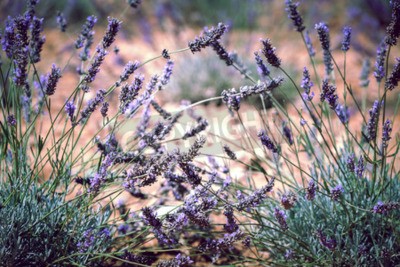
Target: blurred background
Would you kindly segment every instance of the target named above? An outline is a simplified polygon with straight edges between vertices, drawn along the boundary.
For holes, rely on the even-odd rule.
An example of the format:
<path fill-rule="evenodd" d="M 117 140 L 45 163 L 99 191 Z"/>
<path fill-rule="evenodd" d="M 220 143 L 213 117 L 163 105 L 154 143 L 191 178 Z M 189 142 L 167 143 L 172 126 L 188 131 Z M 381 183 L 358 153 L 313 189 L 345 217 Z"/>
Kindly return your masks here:
<path fill-rule="evenodd" d="M 97 82 L 102 85 L 106 81 L 115 80 L 121 72 L 124 65 L 130 60 L 142 61 L 158 55 L 165 48 L 170 51 L 186 47 L 188 41 L 198 35 L 203 27 L 223 22 L 230 26 L 230 31 L 223 41 L 228 50 L 237 52 L 239 58 L 253 76 L 257 76 L 253 53 L 260 48 L 259 38 L 271 38 L 288 71 L 294 78 L 301 79 L 301 71 L 303 66 L 309 65 L 309 60 L 299 35 L 294 29 L 286 14 L 283 0 L 143 0 L 137 9 L 129 6 L 127 0 L 41 0 L 37 8 L 37 15 L 45 18 L 45 33 L 47 40 L 44 49 L 49 58 L 58 60 L 58 64 L 69 63 L 68 67 L 72 72 L 76 67 L 66 51 L 74 51 L 73 44 L 87 16 L 94 14 L 98 19 L 96 30 L 96 40 L 100 40 L 107 24 L 107 16 L 119 18 L 123 24 L 117 40 L 113 55 L 108 56 L 106 64 Z M 354 82 L 358 83 L 360 68 L 365 58 L 374 59 L 377 47 L 384 35 L 384 31 L 390 19 L 390 10 L 389 1 L 377 0 L 340 0 L 336 1 L 322 0 L 300 0 L 300 10 L 317 52 L 317 59 L 322 60 L 320 48 L 314 27 L 317 22 L 326 21 L 330 27 L 333 52 L 340 52 L 341 30 L 347 24 L 353 28 L 351 50 L 349 54 L 348 64 L 357 66 L 357 74 L 353 75 Z M 173 57 L 175 68 L 168 94 L 164 94 L 166 99 L 184 98 L 194 101 L 217 95 L 224 89 L 243 85 L 243 78 L 234 68 L 228 68 L 217 59 L 214 52 L 207 49 L 201 56 L 188 52 Z M 3 26 L 8 15 L 14 15 L 24 11 L 26 0 L 0 0 L 0 22 Z M 61 33 L 57 28 L 56 17 L 58 11 L 62 12 L 68 24 L 66 33 Z M 161 71 L 165 62 L 161 60 L 150 64 L 144 71 L 149 70 L 154 74 L 154 70 Z M 40 66 L 49 66 L 45 58 Z M 289 98 L 293 90 L 287 90 Z M 65 54 L 68 58 L 60 58 Z"/>

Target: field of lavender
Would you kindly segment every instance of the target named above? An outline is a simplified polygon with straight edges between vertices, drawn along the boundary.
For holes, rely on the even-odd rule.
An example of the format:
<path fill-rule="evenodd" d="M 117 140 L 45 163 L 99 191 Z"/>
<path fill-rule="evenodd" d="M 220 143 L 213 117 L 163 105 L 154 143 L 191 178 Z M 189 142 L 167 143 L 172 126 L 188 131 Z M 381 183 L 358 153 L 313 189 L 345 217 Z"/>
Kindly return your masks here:
<path fill-rule="evenodd" d="M 400 51 L 397 44 L 400 33 L 400 0 L 384 1 L 336 1 L 224 0 L 172 1 L 156 0 L 98 1 L 43 0 L 5 1 L 0 3 L 1 40 L 0 73 L 0 266 L 155 266 L 164 267 L 207 266 L 400 266 L 400 118 L 399 111 Z"/>

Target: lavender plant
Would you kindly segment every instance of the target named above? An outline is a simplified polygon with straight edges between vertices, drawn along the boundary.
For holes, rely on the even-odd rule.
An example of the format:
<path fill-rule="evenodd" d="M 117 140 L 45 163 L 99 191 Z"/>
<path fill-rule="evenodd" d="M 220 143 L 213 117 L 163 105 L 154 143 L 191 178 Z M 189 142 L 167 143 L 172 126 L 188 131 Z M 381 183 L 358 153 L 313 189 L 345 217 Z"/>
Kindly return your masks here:
<path fill-rule="evenodd" d="M 240 203 L 235 206 L 238 217 L 243 217 L 238 229 L 245 228 L 254 247 L 253 258 L 259 258 L 260 252 L 267 252 L 269 256 L 260 260 L 259 264 L 283 266 L 395 266 L 400 264 L 399 229 L 400 212 L 398 208 L 400 177 L 397 155 L 400 145 L 398 135 L 394 141 L 392 129 L 399 102 L 393 107 L 387 105 L 387 99 L 397 88 L 398 61 L 391 67 L 391 51 L 397 40 L 398 1 L 391 1 L 392 20 L 387 29 L 386 37 L 378 47 L 378 55 L 374 74 L 377 82 L 377 99 L 366 115 L 355 94 L 355 87 L 347 77 L 346 56 L 351 47 L 351 28 L 346 26 L 343 30 L 343 40 L 341 44 L 342 59 L 333 56 L 328 24 L 324 22 L 317 23 L 315 27 L 322 49 L 325 72 L 321 77 L 318 72 L 315 48 L 310 49 L 312 36 L 308 33 L 298 10 L 299 4 L 289 0 L 285 4 L 288 15 L 305 46 L 304 52 L 309 54 L 311 67 L 303 67 L 303 81 L 295 81 L 285 69 L 285 62 L 279 58 L 279 48 L 275 48 L 270 39 L 261 39 L 261 51 L 270 66 L 279 70 L 285 78 L 290 81 L 300 97 L 301 108 L 298 102 L 291 102 L 288 107 L 282 106 L 274 97 L 275 91 L 280 89 L 277 77 L 272 77 L 257 51 L 255 61 L 261 71 L 259 79 L 245 73 L 248 81 L 258 88 L 267 87 L 271 90 L 255 90 L 254 93 L 272 100 L 275 112 L 264 111 L 261 115 L 260 131 L 256 137 L 243 124 L 245 145 L 239 147 L 246 152 L 246 159 L 231 156 L 234 152 L 224 147 L 229 159 L 243 165 L 253 173 L 257 172 L 270 183 L 274 180 L 277 194 L 270 194 L 271 190 L 264 192 L 261 200 L 257 191 L 240 190 L 235 194 Z M 242 103 L 246 95 L 243 87 L 224 91 L 221 97 L 233 115 L 239 117 Z M 367 72 L 363 70 L 361 86 L 372 87 L 364 81 L 368 78 Z M 320 100 L 313 97 L 319 88 Z M 240 71 L 240 66 L 233 64 L 234 68 Z M 345 64 L 340 68 L 339 60 Z M 339 94 L 340 87 L 344 94 Z"/>
<path fill-rule="evenodd" d="M 347 76 L 346 57 L 351 47 L 351 27 L 345 27 L 340 47 L 344 63 L 341 69 L 333 50 L 328 24 L 320 21 L 315 27 L 322 50 L 313 49 L 312 40 L 318 37 L 308 31 L 298 10 L 300 4 L 287 0 L 285 4 L 288 15 L 304 43 L 304 52 L 309 54 L 311 66 L 300 68 L 301 81 L 288 74 L 288 63 L 281 59 L 279 47 L 269 38 L 262 38 L 253 59 L 260 77 L 253 77 L 236 53 L 229 52 L 220 42 L 228 27 L 222 23 L 206 29 L 187 43 L 187 47 L 176 51 L 163 50 L 159 55 L 141 63 L 133 59 L 122 69 L 119 77 L 100 88 L 96 85 L 122 24 L 119 19 L 109 17 L 107 29 L 99 43 L 94 44 L 96 16 L 88 17 L 75 41 L 71 64 L 77 71 L 78 81 L 55 111 L 54 103 L 68 68 L 57 63 L 47 69 L 48 74 L 42 74 L 38 64 L 45 39 L 42 35 L 42 21 L 35 13 L 36 1 L 29 1 L 25 14 L 7 18 L 2 37 L 1 95 L 0 182 L 0 222 L 1 242 L 0 257 L 4 266 L 190 266 L 195 265 L 360 266 L 371 265 L 394 266 L 400 264 L 399 186 L 398 153 L 400 146 L 399 137 L 395 135 L 397 110 L 388 106 L 387 98 L 396 91 L 399 79 L 399 63 L 389 68 L 390 53 L 398 39 L 399 1 L 392 1 L 393 15 L 385 37 L 378 49 L 374 75 L 377 82 L 378 98 L 367 112 L 363 109 Z M 250 82 L 224 91 L 220 95 L 194 103 L 184 103 L 174 112 L 165 110 L 156 97 L 158 92 L 164 90 L 174 72 L 174 57 L 179 53 L 189 51 L 197 55 L 210 48 L 229 68 L 233 68 Z M 205 149 L 208 120 L 197 113 L 194 107 L 217 99 L 226 104 L 231 116 L 237 116 L 244 132 L 239 152 L 235 144 L 223 144 L 223 156 L 211 155 L 206 162 L 198 160 Z M 259 113 L 261 121 L 258 134 L 250 131 L 240 117 L 246 99 L 257 96 L 264 107 Z M 156 59 L 165 60 L 165 71 L 146 77 L 141 74 L 143 66 Z M 179 136 L 172 139 L 172 133 L 184 114 L 194 121 L 193 126 Z M 286 97 L 289 93 L 282 88 L 285 79 L 299 96 L 299 103 L 287 98 L 288 105 L 284 106 L 277 99 L 278 93 Z M 320 76 L 317 63 L 321 50 L 325 73 Z M 227 162 L 243 167 L 243 172 L 231 171 Z M 362 86 L 368 88 L 368 72 L 363 70 Z M 60 14 L 58 21 L 62 30 L 68 32 L 65 21 Z M 128 7 L 140 8 L 141 1 L 127 1 Z M 124 192 L 134 203 L 117 200 Z M 175 143 L 184 140 L 191 145 L 186 150 Z M 95 134 L 88 137 L 89 127 L 95 127 Z M 267 111 L 265 101 L 272 103 L 273 109 Z M 130 134 L 122 136 L 128 127 Z"/>

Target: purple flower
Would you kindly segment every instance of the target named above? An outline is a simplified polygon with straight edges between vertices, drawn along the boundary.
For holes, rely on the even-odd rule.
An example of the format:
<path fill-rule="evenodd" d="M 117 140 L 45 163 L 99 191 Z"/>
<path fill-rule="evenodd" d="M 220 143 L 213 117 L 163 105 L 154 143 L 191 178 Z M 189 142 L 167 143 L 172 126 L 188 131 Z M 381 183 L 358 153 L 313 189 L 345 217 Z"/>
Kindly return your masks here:
<path fill-rule="evenodd" d="M 370 118 L 367 125 L 368 141 L 372 141 L 375 140 L 377 133 L 377 126 L 379 118 L 378 119 L 379 113 L 380 105 L 378 100 L 375 100 L 372 108 L 369 110 Z"/>
<path fill-rule="evenodd" d="M 357 177 L 362 178 L 364 171 L 365 167 L 364 164 L 364 160 L 362 156 L 359 159 L 356 167 L 355 170 Z"/>
<path fill-rule="evenodd" d="M 183 267 L 192 266 L 194 262 L 189 256 L 186 256 L 180 253 L 173 259 L 169 260 L 163 260 L 158 263 L 157 267 Z"/>
<path fill-rule="evenodd" d="M 258 134 L 258 136 L 260 139 L 263 145 L 265 146 L 274 153 L 278 153 L 278 149 L 277 148 L 270 138 L 267 135 L 264 130 L 261 130 Z"/>
<path fill-rule="evenodd" d="M 389 25 L 386 29 L 386 36 L 385 40 L 386 44 L 391 46 L 396 45 L 398 37 L 400 36 L 400 2 L 398 1 L 391 1 L 392 11 L 391 21 Z"/>
<path fill-rule="evenodd" d="M 90 48 L 93 43 L 93 37 L 94 33 L 93 28 L 96 22 L 97 22 L 97 18 L 94 16 L 89 16 L 86 21 L 82 28 L 82 30 L 78 38 L 75 43 L 76 50 L 77 49 L 84 47 L 83 51 L 79 54 L 79 56 L 82 61 L 86 61 L 89 57 L 89 52 Z"/>
<path fill-rule="evenodd" d="M 323 22 L 321 22 L 317 24 L 316 23 L 315 28 L 317 31 L 321 45 L 323 49 L 324 57 L 324 61 L 326 72 L 327 76 L 328 75 L 333 71 L 333 67 L 332 60 L 330 54 L 330 42 L 329 29 L 327 25 Z"/>
<path fill-rule="evenodd" d="M 56 21 L 58 26 L 61 31 L 61 32 L 65 32 L 66 31 L 67 23 L 67 22 L 63 14 L 59 10 L 57 13 Z"/>
<path fill-rule="evenodd" d="M 114 41 L 117 34 L 120 28 L 121 21 L 115 18 L 108 17 L 108 24 L 105 36 L 103 37 L 102 44 L 103 49 L 106 49 L 111 46 L 111 45 Z"/>
<path fill-rule="evenodd" d="M 353 174 L 355 170 L 355 157 L 354 153 L 353 153 L 349 155 L 346 162 L 348 171 L 352 172 Z"/>
<path fill-rule="evenodd" d="M 107 117 L 107 115 L 109 107 L 109 103 L 108 102 L 104 102 L 103 101 L 102 106 L 100 110 L 101 114 L 103 117 Z"/>
<path fill-rule="evenodd" d="M 15 116 L 12 114 L 11 114 L 7 116 L 7 124 L 13 127 L 16 126 L 17 122 Z"/>
<path fill-rule="evenodd" d="M 295 258 L 296 256 L 295 252 L 293 250 L 289 249 L 287 250 L 286 251 L 284 256 L 286 260 L 291 260 Z"/>
<path fill-rule="evenodd" d="M 370 60 L 368 59 L 364 59 L 363 62 L 362 69 L 360 77 L 360 86 L 364 87 L 368 87 L 369 83 L 369 81 L 368 77 L 370 73 Z"/>
<path fill-rule="evenodd" d="M 265 79 L 268 75 L 269 77 L 270 72 L 267 66 L 265 65 L 258 52 L 256 52 L 254 53 L 255 57 L 255 60 L 258 67 L 258 72 L 262 79 Z"/>
<path fill-rule="evenodd" d="M 307 68 L 305 67 L 304 66 L 303 73 L 303 78 L 301 84 L 301 88 L 303 88 L 305 92 L 303 95 L 304 100 L 306 100 L 311 101 L 314 96 L 314 94 L 315 93 L 311 92 L 311 87 L 314 85 L 312 81 L 311 80 L 310 74 Z"/>
<path fill-rule="evenodd" d="M 43 25 L 43 19 L 38 19 L 37 17 L 33 17 L 31 28 L 30 53 L 31 62 L 36 63 L 40 61 L 40 54 L 42 50 L 43 44 L 44 44 L 46 39 L 44 36 L 40 36 L 40 35 L 43 30 L 42 23 Z"/>
<path fill-rule="evenodd" d="M 311 201 L 312 200 L 315 198 L 317 187 L 314 181 L 315 180 L 310 180 L 307 188 L 306 189 L 306 199 Z"/>
<path fill-rule="evenodd" d="M 139 75 L 135 76 L 134 80 L 131 85 L 124 85 L 121 90 L 120 97 L 119 95 L 120 105 L 120 111 L 123 115 L 125 113 L 129 105 L 137 96 L 139 92 L 143 85 L 144 78 L 142 75 Z"/>
<path fill-rule="evenodd" d="M 47 77 L 47 82 L 45 90 L 45 93 L 48 95 L 53 95 L 55 91 L 56 87 L 57 84 L 61 76 L 61 69 L 55 66 L 57 65 L 53 64 L 52 67 L 51 72 Z"/>
<path fill-rule="evenodd" d="M 106 91 L 102 89 L 100 89 L 97 93 L 95 98 L 89 100 L 87 106 L 81 113 L 81 118 L 82 122 L 86 121 L 87 118 L 92 114 L 99 104 L 100 104 L 104 101 L 104 97 L 106 93 Z"/>
<path fill-rule="evenodd" d="M 126 234 L 127 233 L 129 229 L 129 225 L 127 224 L 120 224 L 117 229 L 118 229 L 118 232 L 122 234 Z"/>
<path fill-rule="evenodd" d="M 13 79 L 16 85 L 21 86 L 25 86 L 26 84 L 26 80 L 28 75 L 27 71 L 28 59 L 29 50 L 28 47 L 22 47 L 18 50 L 20 51 L 15 56 L 14 62 L 16 67 L 15 66 L 15 71 Z"/>
<path fill-rule="evenodd" d="M 172 74 L 172 71 L 174 66 L 174 62 L 172 60 L 168 60 L 166 66 L 165 66 L 163 74 L 160 81 L 161 85 L 165 86 L 169 81 Z"/>
<path fill-rule="evenodd" d="M 388 118 L 383 125 L 382 136 L 382 147 L 383 149 L 388 147 L 388 143 L 391 138 L 391 135 L 390 137 L 392 130 L 391 122 Z"/>
<path fill-rule="evenodd" d="M 207 128 L 208 124 L 208 121 L 204 119 L 201 119 L 195 127 L 193 127 L 186 132 L 182 138 L 182 139 L 186 139 L 190 137 L 192 137 L 203 131 Z"/>
<path fill-rule="evenodd" d="M 305 36 L 304 34 L 305 41 L 308 51 L 309 55 L 312 57 L 316 56 L 315 55 L 315 50 L 312 44 L 311 37 L 310 39 L 309 32 L 307 31 L 305 31 Z"/>
<path fill-rule="evenodd" d="M 30 20 L 31 20 L 30 16 L 27 14 L 24 16 L 18 15 L 14 20 L 16 32 L 16 39 L 17 41 L 16 46 L 17 51 L 19 47 L 24 47 L 28 46 L 28 31 L 30 24 Z"/>
<path fill-rule="evenodd" d="M 330 46 L 330 42 L 329 29 L 325 22 L 321 22 L 317 24 L 316 23 L 315 28 L 317 31 L 321 45 L 323 49 L 324 50 L 328 50 L 329 52 Z"/>
<path fill-rule="evenodd" d="M 79 251 L 79 252 L 83 253 L 85 252 L 94 244 L 95 240 L 95 236 L 92 229 L 90 229 L 83 232 L 83 236 L 82 237 L 83 239 L 84 240 L 77 243 L 77 247 Z"/>
<path fill-rule="evenodd" d="M 71 121 L 72 123 L 74 120 L 74 115 L 76 108 L 75 103 L 74 105 L 73 101 L 68 101 L 70 102 L 67 102 L 65 106 L 65 110 L 67 114 Z"/>
<path fill-rule="evenodd" d="M 98 48 L 97 54 L 87 73 L 87 74 L 83 80 L 83 82 L 87 84 L 93 82 L 97 74 L 100 70 L 100 67 L 105 57 L 108 53 L 106 50 L 100 48 L 99 50 Z"/>
<path fill-rule="evenodd" d="M 288 13 L 288 17 L 292 20 L 295 27 L 298 32 L 300 32 L 304 31 L 305 27 L 303 24 L 303 21 L 297 9 L 299 3 L 293 3 L 293 1 L 291 0 L 287 0 L 285 1 L 286 7 L 286 12 Z"/>
<path fill-rule="evenodd" d="M 287 217 L 284 211 L 277 208 L 275 208 L 274 211 L 274 215 L 280 226 L 283 231 L 285 231 L 289 228 L 288 227 L 286 220 Z"/>
<path fill-rule="evenodd" d="M 320 242 L 320 244 L 324 246 L 330 250 L 333 251 L 336 249 L 337 243 L 335 239 L 336 238 L 330 237 L 332 238 L 326 238 L 328 237 L 324 234 L 323 234 L 321 230 L 318 230 L 317 233 L 317 237 L 319 238 Z"/>
<path fill-rule="evenodd" d="M 346 27 L 343 28 L 343 37 L 341 49 L 342 51 L 346 52 L 348 51 L 350 46 L 351 32 L 352 31 L 351 27 L 346 26 Z"/>
<path fill-rule="evenodd" d="M 139 123 L 137 127 L 137 136 L 140 137 L 144 136 L 146 130 L 149 124 L 150 120 L 150 114 L 151 116 L 150 109 L 150 103 L 147 103 L 144 108 L 143 111 L 140 122 Z"/>
<path fill-rule="evenodd" d="M 260 39 L 261 43 L 262 41 L 263 47 L 262 52 L 266 58 L 268 62 L 268 63 L 277 68 L 279 68 L 281 63 L 281 61 L 277 56 L 275 52 L 276 48 L 272 46 L 271 40 L 269 39 Z"/>
<path fill-rule="evenodd" d="M 343 189 L 342 185 L 338 185 L 332 189 L 331 192 L 331 199 L 335 201 L 337 201 L 339 198 L 344 192 L 344 187 Z"/>
<path fill-rule="evenodd" d="M 349 122 L 350 113 L 348 108 L 346 106 L 338 104 L 335 109 L 335 112 L 341 121 L 341 122 L 345 124 Z"/>
<path fill-rule="evenodd" d="M 231 206 L 226 206 L 225 209 L 224 214 L 226 217 L 227 222 L 226 223 L 224 226 L 225 231 L 229 232 L 227 233 L 232 233 L 238 230 L 239 228 L 239 227 L 236 223 L 234 216 L 233 210 Z"/>
<path fill-rule="evenodd" d="M 227 106 L 230 111 L 238 111 L 240 107 L 241 97 L 239 93 L 233 88 L 232 89 L 226 90 L 225 89 L 222 93 L 221 92 L 222 100 Z"/>
<path fill-rule="evenodd" d="M 231 56 L 221 44 L 219 41 L 214 41 L 213 43 L 212 41 L 210 45 L 217 54 L 221 60 L 225 62 L 227 66 L 229 66 L 233 64 L 233 60 Z"/>
<path fill-rule="evenodd" d="M 212 27 L 211 29 L 205 28 L 202 33 L 200 37 L 196 37 L 194 41 L 190 41 L 188 44 L 189 47 L 192 52 L 193 53 L 202 51 L 201 50 L 201 49 L 211 45 L 213 43 L 219 40 L 222 36 L 227 30 L 227 26 L 222 23 L 219 23 L 217 27 Z"/>
<path fill-rule="evenodd" d="M 283 194 L 280 201 L 282 206 L 287 210 L 292 208 L 295 204 L 297 200 L 296 196 L 292 193 L 288 194 Z"/>
<path fill-rule="evenodd" d="M 242 242 L 243 246 L 247 247 L 245 248 L 250 248 L 251 244 L 251 238 L 250 236 L 246 236 L 243 240 Z"/>
<path fill-rule="evenodd" d="M 392 210 L 399 209 L 400 207 L 400 203 L 396 202 L 390 202 L 384 203 L 380 201 L 378 201 L 377 205 L 374 206 L 372 210 L 372 212 L 379 214 L 381 214 L 385 215 Z"/>
<path fill-rule="evenodd" d="M 93 29 L 94 26 L 97 21 L 97 18 L 93 15 L 88 17 L 85 23 L 82 27 L 82 30 L 79 36 L 77 41 L 75 43 L 75 47 L 78 49 L 83 47 L 84 43 L 84 41 L 88 39 L 92 39 L 94 34 Z"/>
<path fill-rule="evenodd" d="M 390 75 L 387 79 L 385 83 L 385 89 L 388 90 L 393 90 L 397 85 L 398 87 L 398 83 L 400 80 L 400 58 L 396 58 L 396 62 Z"/>
<path fill-rule="evenodd" d="M 274 182 L 275 178 L 272 178 L 267 185 L 266 185 L 259 190 L 254 191 L 252 194 L 246 197 L 243 195 L 241 191 L 238 191 L 238 196 L 239 202 L 237 205 L 238 210 L 242 210 L 251 208 L 256 206 L 260 204 L 262 200 L 263 200 L 267 197 L 266 194 L 272 191 L 274 184 Z"/>
<path fill-rule="evenodd" d="M 283 128 L 283 133 L 289 144 L 289 145 L 293 145 L 294 143 L 293 135 L 291 129 L 286 125 L 284 125 Z"/>
<path fill-rule="evenodd" d="M 225 152 L 231 160 L 235 160 L 237 159 L 236 155 L 231 149 L 228 145 L 224 144 L 223 147 L 223 148 Z"/>
<path fill-rule="evenodd" d="M 155 228 L 160 228 L 162 225 L 161 220 L 156 217 L 157 215 L 153 208 L 145 207 L 141 209 L 143 214 L 142 216 L 143 222 L 147 225 L 151 226 Z"/>
<path fill-rule="evenodd" d="M 4 30 L 2 42 L 2 47 L 3 51 L 5 51 L 8 58 L 10 59 L 13 57 L 14 53 L 14 46 L 16 42 L 15 29 L 15 24 L 12 18 L 10 17 L 8 17 L 6 21 L 6 26 Z"/>
<path fill-rule="evenodd" d="M 331 109 L 335 110 L 338 104 L 338 97 L 336 93 L 336 86 L 332 84 L 329 84 L 327 79 L 324 79 L 323 81 L 322 88 L 322 92 L 320 96 L 321 100 L 321 102 L 324 102 L 326 100 L 330 106 Z"/>
<path fill-rule="evenodd" d="M 146 89 L 139 98 L 134 101 L 129 105 L 130 113 L 131 114 L 132 114 L 138 110 L 140 106 L 144 104 L 145 102 L 146 101 L 150 99 L 155 89 L 159 79 L 158 75 L 154 75 L 150 78 L 152 79 L 147 83 Z"/>
<path fill-rule="evenodd" d="M 383 43 L 378 47 L 377 52 L 377 56 L 375 66 L 374 76 L 379 83 L 385 76 L 385 64 L 387 49 L 387 47 L 385 43 Z"/>

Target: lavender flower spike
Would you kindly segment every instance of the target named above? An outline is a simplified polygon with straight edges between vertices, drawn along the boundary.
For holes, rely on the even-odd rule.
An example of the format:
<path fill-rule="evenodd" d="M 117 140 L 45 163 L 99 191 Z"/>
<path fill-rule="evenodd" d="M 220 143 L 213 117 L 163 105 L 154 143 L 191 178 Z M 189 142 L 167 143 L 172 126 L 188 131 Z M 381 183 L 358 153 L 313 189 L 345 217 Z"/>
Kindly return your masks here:
<path fill-rule="evenodd" d="M 392 129 L 391 122 L 388 118 L 383 125 L 382 136 L 382 147 L 383 149 L 388 147 L 388 143 L 391 138 L 390 133 L 391 135 Z"/>
<path fill-rule="evenodd" d="M 117 20 L 119 19 L 109 17 L 108 20 L 108 25 L 105 36 L 103 38 L 102 43 L 103 49 L 106 49 L 111 46 L 111 44 L 115 41 L 115 37 L 117 34 L 120 28 L 121 21 Z"/>
<path fill-rule="evenodd" d="M 124 69 L 120 77 L 119 81 L 116 82 L 116 85 L 117 87 L 121 85 L 121 83 L 129 79 L 129 76 L 135 72 L 133 71 L 135 71 L 139 68 L 140 64 L 138 61 L 133 62 L 129 61 L 124 68 Z"/>
<path fill-rule="evenodd" d="M 347 168 L 348 171 L 354 173 L 355 171 L 355 156 L 353 152 L 352 154 L 350 154 L 347 158 L 346 162 Z"/>
<path fill-rule="evenodd" d="M 356 174 L 358 178 L 362 178 L 365 168 L 364 161 L 363 157 L 361 156 L 358 161 L 357 165 L 355 169 Z"/>
<path fill-rule="evenodd" d="M 372 108 L 371 108 L 369 112 L 370 116 L 367 127 L 368 135 L 368 140 L 370 141 L 375 140 L 377 133 L 377 127 L 380 105 L 378 100 L 375 100 L 375 101 Z"/>
<path fill-rule="evenodd" d="M 104 97 L 106 93 L 106 91 L 101 89 L 97 92 L 95 99 L 90 99 L 87 106 L 81 113 L 81 121 L 84 122 L 93 112 L 97 107 L 100 104 L 104 101 Z"/>
<path fill-rule="evenodd" d="M 294 26 L 295 26 L 297 31 L 300 32 L 304 31 L 305 27 L 303 24 L 303 21 L 297 9 L 299 3 L 293 3 L 293 1 L 291 0 L 287 0 L 285 1 L 286 7 L 286 12 L 288 13 L 288 17 L 293 21 Z"/>
<path fill-rule="evenodd" d="M 397 41 L 400 35 L 400 2 L 396 0 L 397 1 L 391 1 L 392 9 L 392 16 L 391 21 L 389 25 L 386 30 L 386 36 L 385 41 L 387 45 L 392 46 L 396 45 Z"/>
<path fill-rule="evenodd" d="M 200 37 L 196 37 L 194 41 L 190 41 L 188 44 L 189 47 L 192 52 L 193 53 L 202 51 L 201 50 L 201 49 L 211 45 L 213 43 L 219 40 L 222 36 L 227 30 L 227 26 L 220 22 L 216 28 L 213 27 L 210 29 L 205 28 L 201 36 Z"/>
<path fill-rule="evenodd" d="M 275 208 L 274 211 L 274 215 L 278 222 L 282 230 L 286 231 L 288 228 L 288 226 L 286 220 L 287 217 L 284 211 L 277 208 Z"/>
<path fill-rule="evenodd" d="M 306 189 L 306 199 L 311 201 L 312 200 L 315 198 L 315 194 L 316 194 L 317 187 L 314 181 L 315 180 L 310 180 L 307 188 Z"/>
<path fill-rule="evenodd" d="M 61 32 L 65 32 L 66 31 L 67 23 L 67 22 L 63 14 L 59 10 L 57 13 L 56 21 L 58 26 L 61 31 Z"/>
<path fill-rule="evenodd" d="M 346 26 L 346 27 L 343 28 L 343 39 L 341 49 L 342 51 L 346 52 L 348 51 L 350 47 L 351 31 L 352 31 L 351 27 Z"/>
<path fill-rule="evenodd" d="M 380 201 L 378 201 L 377 205 L 374 206 L 372 210 L 373 213 L 382 214 L 384 215 L 388 213 L 389 211 L 397 209 L 400 209 L 400 203 L 396 202 L 392 202 L 384 203 Z"/>
<path fill-rule="evenodd" d="M 314 85 L 312 81 L 311 80 L 310 74 L 307 68 L 305 67 L 304 66 L 303 73 L 303 78 L 301 84 L 301 88 L 303 88 L 305 92 L 303 95 L 302 94 L 304 100 L 306 100 L 311 101 L 313 98 L 315 93 L 311 92 L 311 87 Z"/>
<path fill-rule="evenodd" d="M 31 60 L 34 64 L 40 61 L 40 54 L 42 50 L 43 44 L 44 44 L 46 39 L 44 36 L 40 36 L 40 34 L 43 30 L 42 23 L 43 25 L 43 19 L 39 19 L 35 16 L 32 21 L 31 29 L 31 33 L 30 48 L 31 48 L 30 53 Z"/>
<path fill-rule="evenodd" d="M 228 156 L 231 160 L 236 160 L 237 158 L 236 154 L 234 153 L 228 145 L 224 144 L 223 147 L 224 151 Z"/>
<path fill-rule="evenodd" d="M 375 67 L 374 75 L 378 83 L 385 77 L 385 62 L 387 50 L 387 45 L 384 43 L 383 43 L 378 47 L 377 52 L 377 56 L 376 60 Z"/>
<path fill-rule="evenodd" d="M 214 41 L 216 42 L 211 42 L 211 44 L 210 45 L 219 57 L 221 60 L 225 62 L 227 66 L 229 66 L 233 64 L 233 60 L 231 56 L 227 51 L 221 44 L 219 41 Z"/>
<path fill-rule="evenodd" d="M 333 84 L 329 84 L 327 79 L 324 79 L 323 81 L 322 88 L 322 92 L 320 96 L 321 100 L 321 102 L 327 101 L 331 109 L 335 110 L 338 105 L 338 97 L 336 93 L 336 88 Z"/>
<path fill-rule="evenodd" d="M 94 61 L 90 67 L 86 76 L 85 75 L 84 81 L 85 83 L 89 83 L 93 82 L 98 72 L 100 71 L 100 67 L 104 59 L 108 52 L 106 50 L 102 49 L 98 49 L 97 54 L 97 55 L 94 60 Z"/>
<path fill-rule="evenodd" d="M 72 123 L 74 119 L 74 115 L 76 108 L 75 103 L 74 105 L 73 101 L 68 101 L 70 102 L 67 102 L 65 106 L 65 110 L 67 114 L 71 121 Z"/>
<path fill-rule="evenodd" d="M 258 136 L 260 139 L 263 145 L 265 146 L 274 153 L 277 153 L 278 151 L 277 147 L 275 145 L 272 141 L 267 135 L 265 132 L 266 131 L 261 130 L 258 134 Z"/>
<path fill-rule="evenodd" d="M 7 124 L 10 126 L 16 126 L 17 122 L 15 116 L 12 114 L 11 114 L 7 116 Z"/>
<path fill-rule="evenodd" d="M 323 234 L 321 230 L 318 230 L 317 232 L 317 236 L 320 240 L 320 244 L 324 246 L 330 250 L 333 251 L 336 249 L 337 244 L 336 240 L 332 237 L 333 238 L 327 238 L 325 234 Z"/>
<path fill-rule="evenodd" d="M 324 57 L 324 63 L 327 76 L 328 75 L 333 71 L 333 67 L 332 60 L 330 53 L 330 42 L 329 29 L 327 25 L 323 22 L 322 22 L 315 25 L 315 28 L 317 31 L 321 45 L 323 49 Z"/>
<path fill-rule="evenodd" d="M 400 80 L 400 58 L 396 58 L 396 62 L 390 75 L 386 81 L 385 84 L 385 89 L 388 90 L 392 90 L 396 87 L 397 87 Z"/>
<path fill-rule="evenodd" d="M 270 72 L 267 66 L 265 65 L 258 52 L 256 52 L 254 53 L 255 57 L 255 60 L 258 67 L 258 72 L 262 79 L 265 79 L 268 75 L 269 77 Z"/>
<path fill-rule="evenodd" d="M 342 185 L 337 185 L 336 187 L 331 190 L 331 199 L 335 201 L 337 201 L 342 194 L 344 193 L 344 189 L 343 189 Z"/>
<path fill-rule="evenodd" d="M 164 86 L 168 83 L 172 74 L 172 71 L 174 66 L 174 62 L 172 60 L 168 60 L 166 66 L 165 66 L 163 74 L 160 81 L 161 85 Z"/>
<path fill-rule="evenodd" d="M 294 143 L 293 135 L 291 129 L 286 125 L 284 125 L 283 128 L 283 133 L 287 140 L 289 144 L 289 145 L 293 145 Z"/>
<path fill-rule="evenodd" d="M 55 91 L 57 83 L 61 76 L 61 69 L 55 66 L 53 63 L 51 73 L 49 74 L 47 78 L 47 82 L 45 90 L 45 93 L 48 95 L 53 95 Z"/>
<path fill-rule="evenodd" d="M 268 63 L 277 68 L 279 68 L 281 63 L 281 61 L 277 56 L 275 52 L 276 48 L 272 46 L 271 40 L 269 39 L 264 39 L 266 40 L 261 39 L 260 41 L 262 42 L 263 46 L 262 52 L 267 59 Z"/>
<path fill-rule="evenodd" d="M 316 56 L 315 55 L 315 50 L 312 44 L 311 37 L 310 39 L 309 32 L 307 31 L 305 31 L 305 33 L 304 37 L 305 41 L 308 51 L 309 55 L 312 57 Z"/>

